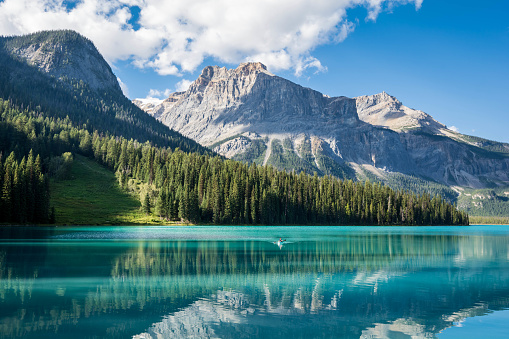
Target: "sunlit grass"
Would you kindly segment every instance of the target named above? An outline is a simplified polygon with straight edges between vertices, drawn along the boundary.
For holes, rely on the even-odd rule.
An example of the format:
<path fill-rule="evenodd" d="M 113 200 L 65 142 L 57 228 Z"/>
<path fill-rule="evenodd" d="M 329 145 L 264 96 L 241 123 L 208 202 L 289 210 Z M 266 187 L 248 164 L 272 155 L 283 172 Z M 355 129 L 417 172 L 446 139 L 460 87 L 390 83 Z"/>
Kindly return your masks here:
<path fill-rule="evenodd" d="M 93 161 L 84 157 L 75 155 L 70 180 L 51 180 L 51 206 L 55 207 L 56 223 L 62 225 L 117 225 L 164 224 L 158 218 L 144 214 L 140 209 L 140 202 L 136 197 L 121 190 L 115 176 L 112 172 Z"/>

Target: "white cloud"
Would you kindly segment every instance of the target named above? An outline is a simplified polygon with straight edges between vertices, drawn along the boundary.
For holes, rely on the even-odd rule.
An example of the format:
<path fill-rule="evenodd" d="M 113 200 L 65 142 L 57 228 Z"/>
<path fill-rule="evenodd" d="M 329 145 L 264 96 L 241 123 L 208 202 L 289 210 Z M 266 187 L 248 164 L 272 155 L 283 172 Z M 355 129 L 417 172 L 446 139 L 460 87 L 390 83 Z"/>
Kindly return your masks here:
<path fill-rule="evenodd" d="M 129 98 L 129 90 L 127 85 L 121 81 L 121 79 L 117 77 L 117 80 L 119 84 L 124 95 Z"/>
<path fill-rule="evenodd" d="M 455 126 L 452 126 L 448 127 L 448 129 L 453 131 L 457 133 L 459 133 L 459 129 Z"/>
<path fill-rule="evenodd" d="M 172 91 L 170 89 L 166 89 L 163 91 L 155 89 L 150 89 L 149 92 L 145 98 L 139 100 L 148 100 L 148 101 L 152 100 L 152 101 L 156 100 L 160 100 L 167 97 L 171 94 Z"/>
<path fill-rule="evenodd" d="M 177 92 L 181 92 L 186 91 L 193 82 L 193 81 L 185 79 L 183 79 L 177 83 L 176 86 L 176 90 Z"/>
<path fill-rule="evenodd" d="M 160 91 L 156 89 L 150 89 L 148 94 L 147 97 L 160 97 L 162 95 L 161 91 Z"/>
<path fill-rule="evenodd" d="M 223 62 L 235 64 L 247 60 L 263 61 L 271 69 L 293 69 L 297 75 L 307 70 L 322 71 L 326 69 L 312 54 L 313 50 L 320 45 L 342 42 L 354 29 L 355 25 L 347 21 L 347 10 L 360 5 L 368 9 L 367 20 L 375 20 L 383 10 L 391 11 L 396 5 L 414 4 L 417 10 L 422 6 L 422 0 L 246 0 L 173 0 L 77 0 L 73 8 L 66 8 L 63 0 L 4 0 L 0 5 L 0 34 L 5 35 L 23 34 L 48 29 L 74 29 L 91 39 L 110 63 L 131 58 L 137 67 L 152 67 L 161 75 L 181 75 L 186 72 L 193 72 L 208 56 Z M 131 6 L 139 6 L 140 13 L 135 30 L 130 23 L 133 18 L 131 12 Z"/>

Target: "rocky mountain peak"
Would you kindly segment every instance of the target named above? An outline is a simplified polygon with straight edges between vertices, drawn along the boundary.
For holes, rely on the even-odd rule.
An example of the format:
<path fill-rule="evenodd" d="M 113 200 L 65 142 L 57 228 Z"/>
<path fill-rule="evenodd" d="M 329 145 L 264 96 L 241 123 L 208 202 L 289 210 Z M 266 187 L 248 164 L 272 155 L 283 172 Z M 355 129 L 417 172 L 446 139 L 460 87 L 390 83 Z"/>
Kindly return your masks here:
<path fill-rule="evenodd" d="M 361 109 L 381 104 L 388 105 L 390 104 L 395 107 L 402 104 L 401 102 L 393 96 L 390 95 L 384 91 L 377 94 L 372 95 L 360 96 L 355 98 L 357 101 Z"/>
<path fill-rule="evenodd" d="M 262 72 L 270 74 L 267 69 L 267 67 L 263 64 L 259 62 L 248 62 L 244 63 L 241 63 L 235 70 L 236 73 L 245 74 L 258 73 Z"/>
<path fill-rule="evenodd" d="M 76 81 L 81 81 L 86 84 L 92 89 L 96 90 L 113 89 L 117 91 L 121 91 L 120 87 L 116 78 L 108 64 L 91 41 L 73 30 L 59 30 L 57 31 L 44 31 L 23 36 L 8 37 L 3 40 L 3 48 L 10 54 L 36 67 L 42 72 L 63 82 Z"/>
<path fill-rule="evenodd" d="M 419 110 L 415 110 L 405 106 L 396 98 L 390 95 L 384 91 L 384 92 L 373 95 L 355 97 L 359 119 L 373 125 L 386 127 L 398 132 L 417 128 L 425 130 L 434 134 L 443 134 L 442 130 L 446 130 L 446 126 L 436 121 L 429 115 Z"/>
<path fill-rule="evenodd" d="M 393 173 L 430 178 L 439 183 L 482 188 L 484 182 L 509 182 L 509 176 L 498 174 L 509 169 L 509 158 L 499 161 L 488 157 L 481 159 L 482 153 L 476 154 L 466 145 L 455 141 L 460 138 L 426 113 L 404 106 L 399 100 L 385 92 L 354 98 L 325 96 L 318 92 L 269 73 L 262 63 L 243 63 L 233 70 L 214 66 L 205 67 L 200 76 L 186 92 L 175 94 L 158 105 L 143 109 L 171 128 L 229 158 L 261 164 L 269 164 L 284 169 L 359 178 L 374 175 L 382 180 L 392 180 Z"/>
<path fill-rule="evenodd" d="M 270 72 L 268 72 L 266 66 L 259 62 L 245 62 L 247 63 L 242 63 L 235 69 L 228 69 L 224 67 L 212 66 L 208 66 L 203 69 L 201 74 L 195 82 L 194 84 L 193 91 L 203 91 L 208 86 L 210 82 L 227 81 L 233 78 L 248 78 L 252 80 L 247 82 L 253 82 L 256 77 L 259 73 L 264 73 L 273 76 Z"/>
<path fill-rule="evenodd" d="M 381 101 L 392 101 L 399 102 L 396 97 L 393 96 L 384 91 L 381 91 L 383 92 L 373 95 L 372 97 Z"/>
<path fill-rule="evenodd" d="M 211 81 L 209 80 L 220 78 L 224 78 L 222 77 L 228 76 L 228 70 L 224 67 L 212 66 L 208 66 L 203 69 L 201 75 L 198 77 L 204 79 Z"/>

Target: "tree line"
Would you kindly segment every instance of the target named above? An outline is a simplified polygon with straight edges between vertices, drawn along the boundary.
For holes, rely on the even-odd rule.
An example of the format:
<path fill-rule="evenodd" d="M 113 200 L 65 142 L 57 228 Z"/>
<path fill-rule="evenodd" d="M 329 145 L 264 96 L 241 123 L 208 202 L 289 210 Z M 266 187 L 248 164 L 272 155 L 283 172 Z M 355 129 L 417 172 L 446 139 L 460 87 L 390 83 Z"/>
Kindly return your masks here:
<path fill-rule="evenodd" d="M 94 159 L 116 171 L 121 186 L 125 187 L 130 178 L 138 179 L 156 188 L 142 197 L 143 207 L 147 213 L 154 213 L 163 219 L 218 224 L 258 224 L 279 225 L 284 224 L 359 225 L 431 225 L 468 224 L 468 215 L 440 197 L 424 193 L 419 195 L 406 191 L 396 191 L 379 183 L 344 181 L 331 176 L 320 177 L 300 173 L 281 171 L 269 166 L 250 165 L 244 163 L 196 153 L 185 153 L 179 150 L 174 151 L 124 139 L 94 137 L 92 148 Z"/>
<path fill-rule="evenodd" d="M 26 60 L 15 55 L 13 51 L 21 47 L 45 43 L 49 49 L 56 44 L 63 44 L 78 51 L 82 49 L 86 52 L 87 39 L 72 31 L 48 31 L 17 37 L 0 37 L 0 98 L 7 100 L 22 111 L 26 109 L 49 118 L 72 121 L 73 125 L 87 131 L 91 134 L 95 131 L 99 133 L 119 136 L 136 139 L 142 142 L 149 141 L 154 144 L 163 147 L 179 148 L 188 152 L 198 152 L 205 153 L 210 151 L 194 141 L 172 130 L 131 103 L 129 99 L 125 97 L 119 88 L 109 88 L 101 90 L 92 89 L 83 81 L 63 76 L 59 78 L 51 77 L 40 71 L 37 66 L 27 64 Z"/>
<path fill-rule="evenodd" d="M 331 176 L 320 177 L 303 172 L 297 173 L 277 170 L 270 166 L 251 165 L 207 154 L 189 153 L 167 147 L 157 147 L 148 142 L 142 143 L 135 140 L 96 132 L 91 134 L 87 129 L 77 127 L 70 120 L 44 116 L 38 112 L 18 109 L 7 101 L 0 100 L 0 146 L 2 151 L 17 154 L 32 154 L 34 164 L 38 163 L 43 174 L 49 170 L 51 159 L 66 152 L 74 152 L 93 158 L 117 173 L 120 185 L 125 188 L 130 179 L 136 179 L 149 184 L 153 189 L 141 198 L 146 213 L 153 213 L 167 220 L 180 220 L 199 223 L 228 224 L 260 224 L 275 225 L 292 224 L 355 225 L 468 225 L 468 216 L 440 197 L 424 193 L 419 195 L 406 191 L 395 191 L 379 183 L 344 181 Z M 13 168 L 24 167 L 22 158 L 15 167 L 10 160 L 8 167 L 11 174 Z M 25 171 L 29 160 L 24 160 Z"/>
<path fill-rule="evenodd" d="M 27 157 L 23 156 L 19 161 L 17 158 L 15 152 L 11 152 L 7 158 L 3 159 L 2 154 L 0 154 L 0 185 L 1 189 L 0 204 L 0 222 L 11 223 L 48 223 L 53 221 L 54 216 L 50 214 L 49 195 L 49 185 L 48 176 L 42 173 L 42 167 L 40 155 L 34 156 L 33 151 L 30 151 Z"/>
<path fill-rule="evenodd" d="M 123 184 L 129 176 L 153 184 L 157 189 L 143 198 L 147 214 L 152 206 L 155 214 L 165 219 L 220 224 L 257 224 L 278 225 L 291 224 L 350 225 L 433 225 L 468 224 L 468 216 L 437 195 L 433 197 L 426 193 L 419 195 L 406 191 L 395 191 L 379 183 L 344 181 L 331 176 L 320 177 L 300 173 L 280 171 L 270 166 L 260 166 L 196 154 L 187 154 L 180 151 L 172 152 L 148 146 L 142 146 L 134 150 L 137 155 L 130 155 L 129 149 L 119 144 L 117 163 L 108 153 L 101 155 L 100 161 L 116 170 Z M 127 159 L 135 159 L 132 164 Z"/>

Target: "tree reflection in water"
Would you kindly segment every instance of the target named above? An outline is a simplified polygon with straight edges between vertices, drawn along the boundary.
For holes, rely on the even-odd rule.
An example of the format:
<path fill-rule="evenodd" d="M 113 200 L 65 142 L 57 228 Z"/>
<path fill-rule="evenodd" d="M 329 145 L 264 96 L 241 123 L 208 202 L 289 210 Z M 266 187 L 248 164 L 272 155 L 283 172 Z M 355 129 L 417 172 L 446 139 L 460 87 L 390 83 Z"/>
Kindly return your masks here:
<path fill-rule="evenodd" d="M 174 337 L 274 337 L 278 336 L 307 337 L 335 336 L 350 338 L 371 337 L 378 338 L 391 337 L 395 333 L 424 338 L 434 337 L 439 331 L 465 318 L 507 308 L 509 304 L 508 235 L 475 234 L 467 235 L 456 234 L 360 233 L 354 231 L 343 233 L 341 237 L 315 237 L 287 243 L 280 249 L 270 241 L 256 240 L 196 240 L 62 241 L 58 240 L 0 244 L 0 334 L 4 337 L 36 337 L 48 335 L 67 337 L 123 337 L 135 335 L 139 338 Z"/>

